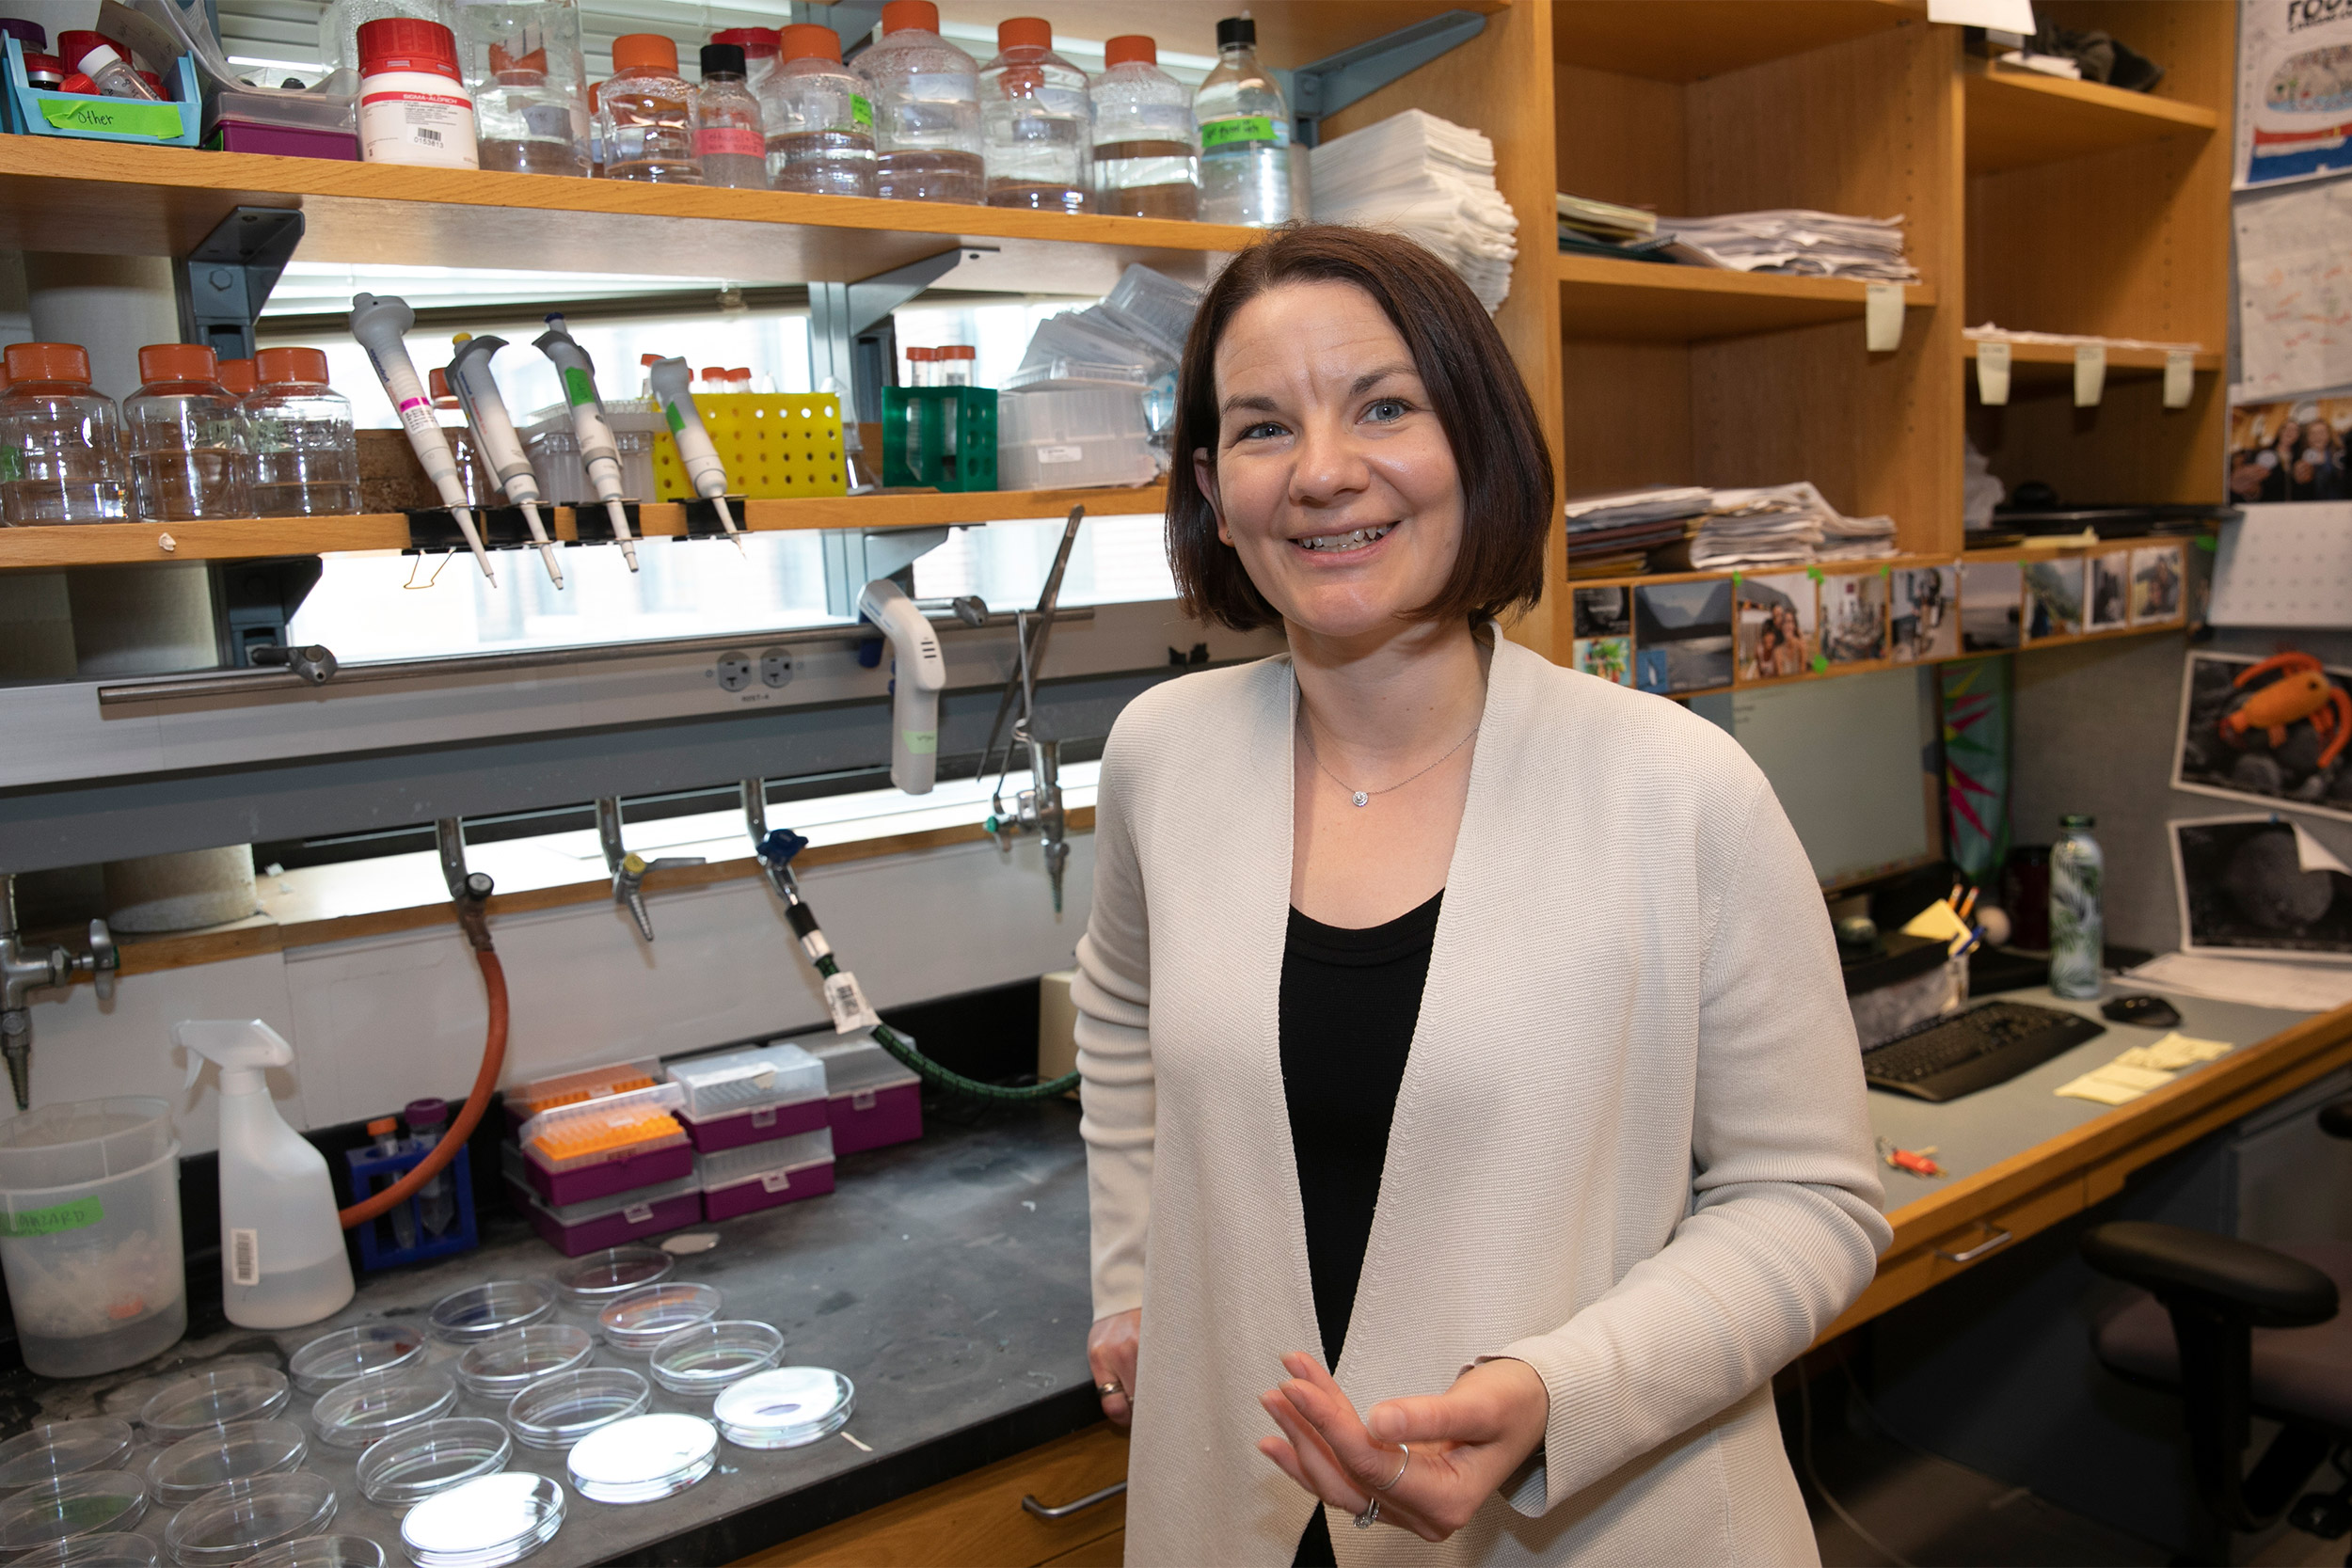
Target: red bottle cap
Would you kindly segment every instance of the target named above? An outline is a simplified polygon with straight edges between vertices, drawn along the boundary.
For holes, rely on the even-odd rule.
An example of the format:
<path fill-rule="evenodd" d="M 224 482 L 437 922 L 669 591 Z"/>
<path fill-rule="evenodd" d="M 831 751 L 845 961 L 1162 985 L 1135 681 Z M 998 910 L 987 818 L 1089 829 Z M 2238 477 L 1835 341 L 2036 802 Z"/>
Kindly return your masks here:
<path fill-rule="evenodd" d="M 453 32 L 440 24 L 416 18 L 391 17 L 364 23 L 358 29 L 358 40 L 362 60 L 362 76 L 403 71 L 430 72 L 460 81 Z"/>
<path fill-rule="evenodd" d="M 39 84 L 44 82 L 53 86 L 61 81 L 67 73 L 63 61 L 56 56 L 39 53 L 27 53 L 23 56 L 28 82 Z"/>
<path fill-rule="evenodd" d="M 920 30 L 937 33 L 939 25 L 938 7 L 930 0 L 887 0 L 882 8 L 882 25 L 885 36 L 898 31 Z"/>
<path fill-rule="evenodd" d="M 700 372 L 699 379 L 707 383 L 723 380 L 727 372 L 724 367 L 704 367 Z"/>
<path fill-rule="evenodd" d="M 100 95 L 98 88 L 92 78 L 76 71 L 67 75 L 58 86 L 57 90 L 63 93 L 94 96 Z"/>
<path fill-rule="evenodd" d="M 822 24 L 788 24 L 781 33 L 781 54 L 786 60 L 811 58 L 841 62 L 842 57 L 839 38 L 834 29 Z"/>
<path fill-rule="evenodd" d="M 325 351 L 310 347 L 287 346 L 262 350 L 256 355 L 254 362 L 256 377 L 262 386 L 273 386 L 294 384 L 326 385 L 330 379 L 328 360 Z"/>
<path fill-rule="evenodd" d="M 4 360 L 7 377 L 11 384 L 35 381 L 90 382 L 88 354 L 80 344 L 28 342 L 8 345 L 0 360 Z"/>
<path fill-rule="evenodd" d="M 431 400 L 436 406 L 456 406 L 459 401 L 449 386 L 445 370 L 437 368 L 430 370 L 428 389 Z"/>
<path fill-rule="evenodd" d="M 1001 20 L 996 30 L 999 53 L 1017 47 L 1027 47 L 1050 50 L 1052 40 L 1051 24 L 1044 19 L 1032 17 L 1019 17 Z"/>
<path fill-rule="evenodd" d="M 1104 51 L 1106 67 L 1134 62 L 1156 65 L 1156 44 L 1152 37 L 1141 35 L 1124 35 L 1105 40 Z"/>
<path fill-rule="evenodd" d="M 678 56 L 675 42 L 665 35 L 640 33 L 620 36 L 613 40 L 611 53 L 616 70 L 649 69 L 674 74 L 678 71 Z"/>
<path fill-rule="evenodd" d="M 250 357 L 218 361 L 217 372 L 219 383 L 233 395 L 242 398 L 253 392 L 259 383 L 255 360 Z"/>
<path fill-rule="evenodd" d="M 95 30 L 77 29 L 61 31 L 57 38 L 57 55 L 62 59 L 69 73 L 80 69 L 82 59 L 90 50 L 103 44 L 109 47 L 127 61 L 132 58 L 133 50 Z"/>
<path fill-rule="evenodd" d="M 941 347 L 937 352 L 937 357 L 944 360 L 976 360 L 977 351 L 975 345 L 961 344 L 951 344 Z"/>
<path fill-rule="evenodd" d="M 214 350 L 204 345 L 182 343 L 166 343 L 143 346 L 137 353 L 138 371 L 143 384 L 190 381 L 217 382 L 217 360 Z"/>
<path fill-rule="evenodd" d="M 937 352 L 930 347 L 910 346 L 903 351 L 910 363 L 926 363 L 934 361 L 938 356 Z"/>
<path fill-rule="evenodd" d="M 503 82 L 510 77 L 522 79 L 505 85 L 529 86 L 544 81 L 548 69 L 545 48 L 540 48 L 519 55 L 513 55 L 501 44 L 494 43 L 489 46 L 488 55 L 491 71 Z"/>
<path fill-rule="evenodd" d="M 781 41 L 779 29 L 762 27 L 741 27 L 720 30 L 711 34 L 711 42 L 735 45 L 743 49 L 748 58 L 775 58 L 781 50 Z"/>
<path fill-rule="evenodd" d="M 162 77 L 157 73 L 146 71 L 138 71 L 135 73 L 155 93 L 160 100 L 172 101 L 173 96 L 166 87 Z"/>
<path fill-rule="evenodd" d="M 649 367 L 658 362 L 664 356 L 657 354 L 647 353 L 641 355 L 641 367 Z"/>

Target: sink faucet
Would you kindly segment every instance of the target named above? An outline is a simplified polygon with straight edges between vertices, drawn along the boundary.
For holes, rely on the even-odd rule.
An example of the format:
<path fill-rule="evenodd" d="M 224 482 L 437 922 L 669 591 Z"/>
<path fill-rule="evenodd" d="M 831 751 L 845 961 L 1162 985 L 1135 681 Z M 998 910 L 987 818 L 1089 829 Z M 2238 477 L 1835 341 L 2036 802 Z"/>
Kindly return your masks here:
<path fill-rule="evenodd" d="M 5 891 L 0 893 L 6 923 L 0 926 L 0 1057 L 4 1055 L 18 1111 L 29 1110 L 29 1070 L 32 1038 L 27 992 L 38 988 L 66 986 L 78 972 L 91 974 L 101 1003 L 112 1001 L 120 958 L 104 921 L 94 918 L 88 925 L 88 953 L 76 957 L 62 947 L 28 944 L 18 930 L 13 874 L 5 877 Z"/>
<path fill-rule="evenodd" d="M 614 900 L 628 909 L 644 942 L 654 942 L 654 933 L 641 889 L 650 872 L 703 864 L 704 857 L 661 857 L 649 862 L 627 849 L 623 842 L 621 807 L 617 798 L 599 798 L 595 804 L 599 841 L 608 868 L 612 872 Z"/>

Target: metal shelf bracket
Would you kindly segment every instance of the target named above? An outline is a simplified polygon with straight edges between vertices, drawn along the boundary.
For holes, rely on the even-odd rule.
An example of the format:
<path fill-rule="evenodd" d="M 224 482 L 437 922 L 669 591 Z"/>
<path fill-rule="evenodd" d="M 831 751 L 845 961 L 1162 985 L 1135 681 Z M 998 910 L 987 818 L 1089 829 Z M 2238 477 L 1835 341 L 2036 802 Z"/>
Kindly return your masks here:
<path fill-rule="evenodd" d="M 1319 145 L 1320 121 L 1481 34 L 1486 18 L 1479 13 L 1455 8 L 1289 71 L 1277 71 L 1291 104 L 1297 144 L 1309 147 Z"/>
<path fill-rule="evenodd" d="M 254 352 L 254 324 L 304 233 L 304 217 L 300 210 L 238 206 L 186 256 L 176 262 L 175 273 L 183 341 L 213 347 L 220 359 L 250 357 Z"/>

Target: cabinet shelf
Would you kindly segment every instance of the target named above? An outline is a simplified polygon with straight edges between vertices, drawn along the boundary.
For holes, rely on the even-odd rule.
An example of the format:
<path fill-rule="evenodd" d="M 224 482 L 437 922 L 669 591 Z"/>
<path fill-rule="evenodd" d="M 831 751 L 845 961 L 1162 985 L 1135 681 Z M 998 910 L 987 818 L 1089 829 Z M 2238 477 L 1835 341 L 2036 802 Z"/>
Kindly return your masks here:
<path fill-rule="evenodd" d="M 1677 83 L 1701 80 L 1926 19 L 1924 0 L 1681 0 L 1666 8 L 1655 0 L 1581 0 L 1553 8 L 1553 58 L 1560 64 Z"/>
<path fill-rule="evenodd" d="M 1742 336 L 1850 319 L 1858 323 L 1865 313 L 1867 285 L 1859 280 L 1759 273 L 1663 264 L 1565 253 L 1556 255 L 1564 338 L 1603 341 L 1687 342 Z M 1933 288 L 1925 284 L 1905 285 L 1905 309 L 1928 309 L 1936 302 Z"/>
<path fill-rule="evenodd" d="M 2177 135 L 2210 135 L 2220 121 L 2214 110 L 2176 100 L 1972 59 L 1963 70 L 1966 169 L 1973 175 L 2051 163 Z"/>
<path fill-rule="evenodd" d="M 2010 355 L 2012 392 L 2032 393 L 2071 389 L 2073 383 L 2074 347 L 2068 343 L 2011 342 Z M 2162 376 L 2167 359 L 2167 350 L 2109 346 L 2106 355 L 2107 383 L 2153 380 Z M 2202 350 L 2193 355 L 2193 370 L 2198 375 L 2217 374 L 2223 363 L 2219 351 Z M 1979 356 L 1979 341 L 1964 338 L 1962 352 L 1969 370 L 1971 395 L 1975 387 L 1973 364 Z"/>

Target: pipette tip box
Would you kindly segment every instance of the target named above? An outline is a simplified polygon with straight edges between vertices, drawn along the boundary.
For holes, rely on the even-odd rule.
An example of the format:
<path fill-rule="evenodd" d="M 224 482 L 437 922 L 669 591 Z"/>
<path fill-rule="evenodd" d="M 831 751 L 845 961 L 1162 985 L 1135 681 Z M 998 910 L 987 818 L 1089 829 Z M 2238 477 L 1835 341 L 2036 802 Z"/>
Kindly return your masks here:
<path fill-rule="evenodd" d="M 834 1191 L 834 1151 L 829 1129 L 821 1129 L 791 1137 L 698 1157 L 696 1166 L 706 1219 L 719 1221 Z"/>
<path fill-rule="evenodd" d="M 518 1132 L 526 1180 L 548 1203 L 561 1207 L 674 1180 L 692 1170 L 692 1148 L 674 1114 L 682 1104 L 685 1091 L 675 1084 L 661 1084 L 622 1094 L 550 1108 L 532 1117 Z"/>
<path fill-rule="evenodd" d="M 796 1045 L 782 1042 L 666 1063 L 664 1071 L 686 1094 L 678 1115 L 696 1151 L 707 1154 L 823 1129 L 829 1125 L 825 1066 Z"/>
<path fill-rule="evenodd" d="M 578 1257 L 700 1223 L 704 1215 L 699 1179 L 692 1170 L 660 1185 L 569 1205 L 550 1205 L 528 1185 L 521 1153 L 508 1145 L 501 1152 L 510 1196 L 536 1233 L 566 1257 Z"/>
<path fill-rule="evenodd" d="M 604 1065 L 564 1072 L 519 1084 L 505 1090 L 503 1096 L 510 1130 L 517 1131 L 532 1117 L 552 1108 L 628 1092 L 657 1085 L 663 1075 L 658 1061 L 639 1060 Z"/>
<path fill-rule="evenodd" d="M 923 1131 L 920 1080 L 880 1046 L 866 1031 L 852 1034 L 803 1037 L 797 1042 L 825 1066 L 828 1088 L 828 1117 L 835 1157 L 920 1139 Z"/>

